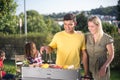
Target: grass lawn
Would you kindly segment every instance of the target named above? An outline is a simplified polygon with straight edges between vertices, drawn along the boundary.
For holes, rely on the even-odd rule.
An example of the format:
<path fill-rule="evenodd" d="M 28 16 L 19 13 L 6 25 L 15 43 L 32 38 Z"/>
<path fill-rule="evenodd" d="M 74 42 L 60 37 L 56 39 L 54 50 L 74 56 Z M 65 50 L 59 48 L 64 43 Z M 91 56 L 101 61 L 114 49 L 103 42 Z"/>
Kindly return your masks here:
<path fill-rule="evenodd" d="M 116 69 L 112 70 L 111 71 L 111 80 L 120 80 L 120 70 L 114 70 Z M 84 73 L 83 72 L 85 71 L 81 70 L 83 76 Z"/>
<path fill-rule="evenodd" d="M 111 80 L 120 80 L 120 70 L 111 70 Z"/>
<path fill-rule="evenodd" d="M 16 70 L 15 72 L 15 61 L 14 60 L 10 61 L 12 60 L 5 60 L 4 63 L 4 70 L 8 73 L 9 73 L 15 74 Z M 120 80 L 120 70 L 114 70 L 116 69 L 112 70 L 111 71 L 111 80 Z M 82 69 L 82 73 L 83 75 L 83 71 Z"/>

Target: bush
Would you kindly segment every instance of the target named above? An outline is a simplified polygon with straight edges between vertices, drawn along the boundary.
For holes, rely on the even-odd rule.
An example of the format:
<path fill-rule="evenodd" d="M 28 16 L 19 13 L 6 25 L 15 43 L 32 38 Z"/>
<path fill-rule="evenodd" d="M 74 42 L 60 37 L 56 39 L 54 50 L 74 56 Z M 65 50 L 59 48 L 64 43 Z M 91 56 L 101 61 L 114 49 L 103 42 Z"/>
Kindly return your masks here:
<path fill-rule="evenodd" d="M 27 36 L 27 38 L 25 35 L 21 35 L 21 37 L 19 34 L 15 35 L 8 35 L 4 36 L 0 35 L 0 42 L 1 46 L 0 44 L 0 49 L 4 50 L 6 54 L 6 58 L 8 59 L 12 59 L 10 58 L 15 54 L 24 54 L 24 49 L 25 43 L 31 41 L 35 42 L 38 50 L 39 50 L 41 45 L 47 45 L 50 41 L 52 37 L 52 35 L 50 34 L 45 33 L 47 34 L 32 33 L 29 33 Z"/>
<path fill-rule="evenodd" d="M 115 51 L 115 55 L 113 60 L 111 64 L 111 68 L 119 69 L 120 67 L 120 35 L 118 35 L 114 37 L 114 43 Z"/>
<path fill-rule="evenodd" d="M 16 74 L 15 61 L 13 60 L 5 60 L 4 63 L 4 71 L 6 71 L 6 73 L 15 74 Z"/>

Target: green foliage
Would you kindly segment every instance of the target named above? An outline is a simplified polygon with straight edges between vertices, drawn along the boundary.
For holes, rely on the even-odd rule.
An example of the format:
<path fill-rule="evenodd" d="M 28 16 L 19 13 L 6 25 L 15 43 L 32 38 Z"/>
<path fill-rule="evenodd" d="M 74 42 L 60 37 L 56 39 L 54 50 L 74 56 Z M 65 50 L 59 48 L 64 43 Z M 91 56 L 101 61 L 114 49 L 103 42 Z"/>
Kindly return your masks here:
<path fill-rule="evenodd" d="M 36 11 L 30 10 L 32 11 L 27 11 L 27 28 L 28 32 L 40 32 L 45 33 L 43 32 L 47 30 L 47 27 L 43 19 L 43 16 L 39 15 L 40 14 Z"/>
<path fill-rule="evenodd" d="M 78 25 L 74 28 L 77 30 L 80 30 L 86 32 L 87 30 L 87 16 L 86 18 L 83 11 L 82 13 L 76 16 L 77 24 Z"/>
<path fill-rule="evenodd" d="M 17 5 L 14 1 L 15 0 L 0 0 L 0 19 L 1 17 L 0 21 L 1 27 L 0 28 L 0 32 L 6 33 L 7 34 L 11 34 L 15 33 L 15 28 L 13 27 L 16 27 L 15 23 L 16 25 L 15 19 L 16 21 L 16 16 L 14 16 Z"/>
<path fill-rule="evenodd" d="M 116 26 L 106 22 L 102 22 L 102 24 L 104 32 L 109 33 L 107 34 L 113 35 L 117 33 L 117 27 Z"/>
<path fill-rule="evenodd" d="M 4 50 L 6 53 L 6 58 L 9 59 L 10 59 L 12 55 L 17 54 L 24 54 L 24 49 L 25 43 L 31 41 L 35 42 L 38 50 L 40 49 L 40 46 L 44 45 L 48 45 L 48 44 L 51 40 L 53 36 L 52 34 L 44 33 L 45 34 L 35 33 L 30 33 L 26 36 L 27 35 L 17 35 L 19 34 L 13 35 L 0 35 L 0 42 L 1 46 L 0 44 L 0 49 Z"/>
<path fill-rule="evenodd" d="M 15 10 L 17 6 L 15 2 L 13 1 L 15 0 L 9 0 L 8 2 L 4 2 L 7 0 L 2 0 L 0 3 L 1 4 L 3 5 L 0 5 L 1 10 L 0 11 L 1 12 L 0 15 L 1 20 L 0 21 L 1 26 L 0 28 L 0 32 L 2 32 L 6 34 L 16 34 L 20 33 L 20 29 L 19 22 L 20 18 L 22 19 L 22 23 L 21 32 L 22 34 L 26 32 L 23 31 L 25 31 L 24 26 L 24 15 L 22 12 L 19 16 L 15 16 Z M 29 10 L 31 11 L 27 11 L 27 32 L 29 33 L 34 32 L 36 32 L 34 33 L 39 32 L 43 34 L 46 33 L 50 34 L 54 34 L 59 31 L 60 31 L 60 27 L 54 20 L 49 17 L 44 17 L 44 16 L 39 14 L 38 12 L 34 10 Z M 9 9 L 10 7 L 10 11 Z M 10 5 L 7 5 L 8 4 Z"/>
<path fill-rule="evenodd" d="M 48 17 L 44 17 L 44 20 L 46 24 L 47 28 L 47 32 L 54 34 L 57 32 L 59 32 L 61 30 L 60 27 L 52 18 Z"/>
<path fill-rule="evenodd" d="M 117 7 L 115 6 L 112 6 L 104 8 L 103 7 L 95 9 L 93 9 L 89 12 L 92 14 L 107 15 L 116 16 L 117 14 Z"/>
<path fill-rule="evenodd" d="M 5 60 L 4 63 L 4 70 L 7 72 L 5 73 L 16 74 L 15 63 L 15 61 L 13 60 Z"/>
<path fill-rule="evenodd" d="M 84 12 L 88 12 L 93 15 L 95 15 L 93 14 L 97 15 L 95 14 L 104 15 L 117 16 L 117 6 L 110 6 L 106 7 L 102 7 L 94 9 L 89 10 L 91 11 L 86 11 Z M 62 13 L 53 13 L 45 16 L 48 16 L 56 20 L 58 19 L 62 19 L 63 18 L 65 14 L 68 14 L 64 12 Z M 81 12 L 82 11 L 73 11 L 69 13 L 77 14 Z M 119 0 L 118 2 L 120 2 Z M 118 3 L 118 5 L 119 5 L 119 4 Z M 119 12 L 120 14 L 120 11 Z M 119 15 L 118 14 L 118 16 L 119 16 Z"/>
<path fill-rule="evenodd" d="M 118 1 L 117 10 L 117 20 L 119 20 L 120 22 L 120 0 Z"/>
<path fill-rule="evenodd" d="M 84 13 L 82 13 L 76 16 L 77 18 L 77 25 L 75 29 L 78 30 L 80 30 L 84 32 L 88 32 L 87 23 L 87 17 L 85 17 Z M 106 22 L 102 22 L 102 24 L 104 32 L 108 33 L 109 34 L 113 35 L 117 33 L 117 27 L 114 25 Z"/>
<path fill-rule="evenodd" d="M 48 33 L 49 34 L 53 34 L 59 31 L 60 31 L 60 27 L 52 18 L 41 15 L 36 11 L 34 10 L 29 10 L 31 11 L 27 11 L 27 29 L 28 33 L 30 33 L 35 32 L 35 33 L 39 32 L 41 34 Z M 23 19 L 22 20 L 24 23 L 24 14 L 22 13 L 18 16 Z M 24 24 L 23 22 L 22 29 L 22 33 L 24 33 Z"/>
<path fill-rule="evenodd" d="M 120 35 L 116 35 L 114 38 L 115 53 L 114 60 L 112 61 L 111 68 L 118 69 L 120 68 Z"/>
<path fill-rule="evenodd" d="M 50 17 L 54 19 L 63 18 L 66 13 L 64 12 L 62 13 L 57 13 L 59 14 L 54 13 L 47 15 Z"/>
<path fill-rule="evenodd" d="M 120 80 L 120 74 L 119 76 L 120 71 L 116 69 L 117 70 L 112 70 L 111 68 L 111 77 L 110 75 L 111 79 L 109 80 Z"/>

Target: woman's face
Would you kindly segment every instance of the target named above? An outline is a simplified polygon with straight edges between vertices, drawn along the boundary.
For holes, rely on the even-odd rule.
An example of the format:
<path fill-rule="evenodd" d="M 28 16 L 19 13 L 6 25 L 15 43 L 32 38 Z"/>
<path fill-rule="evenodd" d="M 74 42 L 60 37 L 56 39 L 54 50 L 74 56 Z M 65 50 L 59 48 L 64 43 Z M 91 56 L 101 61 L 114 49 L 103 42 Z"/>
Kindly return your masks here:
<path fill-rule="evenodd" d="M 74 32 L 75 22 L 72 20 L 65 20 L 64 22 L 64 26 L 65 32 L 69 33 L 73 33 Z"/>
<path fill-rule="evenodd" d="M 91 34 L 96 34 L 98 29 L 98 26 L 92 22 L 90 20 L 88 23 L 88 28 Z"/>

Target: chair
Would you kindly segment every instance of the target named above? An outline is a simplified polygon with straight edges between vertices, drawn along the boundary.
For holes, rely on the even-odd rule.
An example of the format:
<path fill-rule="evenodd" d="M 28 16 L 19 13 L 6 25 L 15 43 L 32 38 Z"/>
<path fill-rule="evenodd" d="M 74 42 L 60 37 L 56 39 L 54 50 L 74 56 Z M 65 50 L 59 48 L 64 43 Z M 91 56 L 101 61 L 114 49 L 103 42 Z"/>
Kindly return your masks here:
<path fill-rule="evenodd" d="M 15 55 L 15 59 L 16 71 L 16 75 L 21 75 L 21 69 L 23 65 L 23 61 L 25 60 L 25 56 L 23 55 Z"/>

